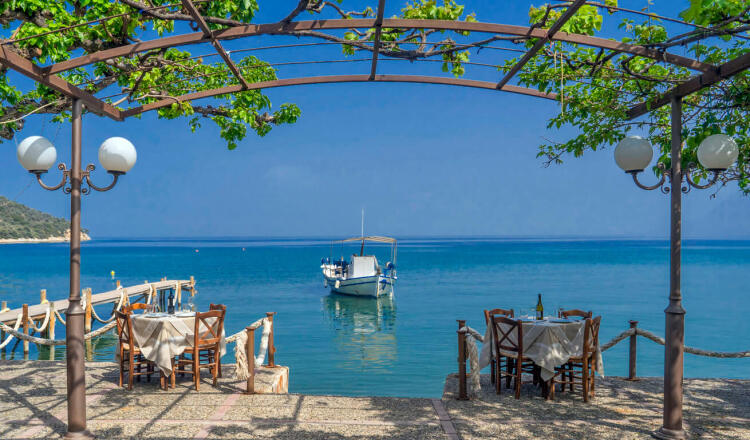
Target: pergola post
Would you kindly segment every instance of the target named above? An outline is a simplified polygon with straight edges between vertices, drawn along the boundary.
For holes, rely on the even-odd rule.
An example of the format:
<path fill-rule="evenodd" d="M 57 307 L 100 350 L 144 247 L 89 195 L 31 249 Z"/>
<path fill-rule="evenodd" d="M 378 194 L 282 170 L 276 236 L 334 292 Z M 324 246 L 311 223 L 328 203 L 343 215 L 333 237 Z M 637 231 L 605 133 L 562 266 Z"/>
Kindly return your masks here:
<path fill-rule="evenodd" d="M 665 309 L 665 349 L 663 426 L 652 435 L 661 439 L 685 439 L 686 435 L 682 425 L 683 419 L 682 407 L 683 377 L 684 317 L 686 313 L 681 303 L 681 227 L 682 175 L 681 163 L 682 155 L 682 98 L 673 95 L 671 99 L 671 194 L 670 274 L 669 306 Z"/>
<path fill-rule="evenodd" d="M 82 174 L 81 157 L 82 109 L 83 105 L 81 99 L 74 99 L 72 109 L 71 178 L 70 195 L 71 199 L 70 230 L 70 278 L 69 303 L 66 313 L 67 402 L 68 426 L 64 439 L 94 439 L 93 434 L 86 430 L 86 411 L 84 329 L 84 316 L 85 312 L 81 305 L 80 272 L 81 206 L 81 190 Z"/>

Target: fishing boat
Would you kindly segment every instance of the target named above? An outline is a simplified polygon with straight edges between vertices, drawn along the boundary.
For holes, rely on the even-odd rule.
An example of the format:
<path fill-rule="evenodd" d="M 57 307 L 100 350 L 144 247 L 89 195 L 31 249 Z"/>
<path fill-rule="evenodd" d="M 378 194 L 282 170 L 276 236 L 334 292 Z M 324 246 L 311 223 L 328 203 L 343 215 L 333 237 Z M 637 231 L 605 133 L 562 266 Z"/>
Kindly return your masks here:
<path fill-rule="evenodd" d="M 361 242 L 359 255 L 352 254 L 349 260 L 344 260 L 343 253 L 339 259 L 335 260 L 330 256 L 321 260 L 321 267 L 324 279 L 324 286 L 330 288 L 330 292 L 358 296 L 375 297 L 392 294 L 395 282 L 397 278 L 395 262 L 396 258 L 396 239 L 388 237 L 376 236 L 362 236 L 342 240 L 338 240 L 331 243 L 331 255 L 335 245 L 341 245 L 342 250 L 345 243 Z M 366 242 L 390 245 L 390 260 L 382 267 L 374 254 L 370 255 L 365 254 L 365 246 Z"/>

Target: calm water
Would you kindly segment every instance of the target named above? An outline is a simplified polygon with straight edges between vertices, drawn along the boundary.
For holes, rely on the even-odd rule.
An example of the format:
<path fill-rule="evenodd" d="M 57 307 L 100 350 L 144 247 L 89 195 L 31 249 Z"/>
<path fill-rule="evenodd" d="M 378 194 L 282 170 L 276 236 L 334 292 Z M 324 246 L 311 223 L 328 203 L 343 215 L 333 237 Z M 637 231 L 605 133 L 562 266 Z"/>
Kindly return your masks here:
<path fill-rule="evenodd" d="M 483 332 L 482 309 L 496 307 L 533 308 L 539 291 L 549 312 L 559 307 L 592 309 L 603 317 L 600 339 L 604 342 L 628 327 L 628 319 L 640 320 L 640 326 L 662 335 L 668 283 L 668 243 L 651 241 L 513 241 L 491 240 L 404 240 L 399 243 L 398 276 L 394 299 L 361 299 L 328 294 L 318 269 L 320 258 L 329 256 L 329 243 L 312 240 L 115 241 L 99 240 L 84 244 L 82 256 L 82 285 L 97 292 L 112 289 L 111 269 L 126 286 L 150 280 L 197 277 L 199 308 L 206 309 L 209 301 L 228 304 L 227 332 L 232 334 L 269 311 L 276 311 L 277 362 L 291 367 L 290 392 L 354 395 L 440 396 L 445 375 L 456 370 L 456 319 L 467 319 L 469 324 Z M 750 301 L 750 242 L 693 241 L 684 243 L 683 280 L 687 345 L 712 350 L 737 351 L 750 349 L 750 322 L 747 318 Z M 14 307 L 38 302 L 38 289 L 46 288 L 50 299 L 67 297 L 68 245 L 0 245 L 0 298 Z M 750 359 L 710 359 L 685 355 L 685 376 L 750 377 Z M 661 375 L 664 367 L 661 347 L 643 339 L 639 340 L 639 375 Z M 605 352 L 605 371 L 614 376 L 627 374 L 626 343 Z M 112 360 L 114 336 L 106 336 L 94 342 L 94 359 Z M 388 258 L 385 249 L 375 249 L 383 263 Z M 111 306 L 100 306 L 96 311 L 107 317 Z M 22 357 L 20 345 L 6 357 Z M 39 356 L 32 346 L 32 358 Z M 224 362 L 232 362 L 231 352 Z M 58 336 L 65 334 L 58 325 Z"/>

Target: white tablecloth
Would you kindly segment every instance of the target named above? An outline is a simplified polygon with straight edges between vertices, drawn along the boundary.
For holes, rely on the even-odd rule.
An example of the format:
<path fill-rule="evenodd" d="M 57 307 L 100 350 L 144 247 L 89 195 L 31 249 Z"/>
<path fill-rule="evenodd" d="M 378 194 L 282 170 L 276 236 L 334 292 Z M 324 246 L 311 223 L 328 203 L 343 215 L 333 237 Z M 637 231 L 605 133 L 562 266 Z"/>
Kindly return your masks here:
<path fill-rule="evenodd" d="M 146 315 L 135 315 L 132 319 L 135 342 L 145 358 L 155 363 L 165 375 L 170 376 L 172 372 L 172 359 L 184 352 L 187 347 L 192 347 L 194 342 L 195 316 L 180 316 L 172 315 L 164 317 L 150 317 Z M 225 334 L 223 330 L 220 341 L 221 355 L 225 355 Z"/>
<path fill-rule="evenodd" d="M 540 367 L 542 379 L 546 381 L 553 377 L 555 373 L 555 368 L 564 364 L 572 357 L 582 355 L 583 337 L 585 325 L 584 321 L 579 321 L 567 323 L 554 323 L 546 320 L 523 323 L 523 355 L 531 359 Z M 491 360 L 490 353 L 495 351 L 491 326 L 488 325 L 485 332 L 483 344 L 479 362 L 481 368 L 487 367 Z M 604 368 L 600 350 L 597 345 L 595 360 L 597 367 L 597 372 L 600 376 L 604 377 Z M 511 341 L 515 342 L 515 331 L 510 336 Z"/>

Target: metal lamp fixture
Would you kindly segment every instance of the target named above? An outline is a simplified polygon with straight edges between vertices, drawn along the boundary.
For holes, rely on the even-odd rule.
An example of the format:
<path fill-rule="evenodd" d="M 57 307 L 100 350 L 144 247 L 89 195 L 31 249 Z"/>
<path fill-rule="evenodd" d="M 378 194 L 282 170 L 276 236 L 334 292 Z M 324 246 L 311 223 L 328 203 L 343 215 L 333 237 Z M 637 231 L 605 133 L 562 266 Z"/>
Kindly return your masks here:
<path fill-rule="evenodd" d="M 109 138 L 103 142 L 99 150 L 99 160 L 102 165 L 113 178 L 111 183 L 104 187 L 95 186 L 90 179 L 90 173 L 96 168 L 92 163 L 82 170 L 82 124 L 83 104 L 81 100 L 74 98 L 71 115 L 72 126 L 71 159 L 70 170 L 63 162 L 57 166 L 62 173 L 62 180 L 56 186 L 48 186 L 42 182 L 42 175 L 48 172 L 57 159 L 56 149 L 50 141 L 40 136 L 33 136 L 25 139 L 18 145 L 17 156 L 21 165 L 31 173 L 35 174 L 40 185 L 47 190 L 62 189 L 64 193 L 70 195 L 70 287 L 66 315 L 67 417 L 68 430 L 64 437 L 69 440 L 76 439 L 94 439 L 93 434 L 86 429 L 86 404 L 84 328 L 84 310 L 81 303 L 80 272 L 81 257 L 80 253 L 81 225 L 81 195 L 90 193 L 91 188 L 97 191 L 106 191 L 112 189 L 118 181 L 119 176 L 129 171 L 135 163 L 137 157 L 135 147 L 127 140 L 120 137 Z"/>
<path fill-rule="evenodd" d="M 660 180 L 654 185 L 644 185 L 638 180 L 638 176 L 650 163 L 653 156 L 653 150 L 647 140 L 634 136 L 628 137 L 619 142 L 615 150 L 615 160 L 619 167 L 630 174 L 638 187 L 648 190 L 660 189 L 664 194 L 670 194 L 670 273 L 668 305 L 665 311 L 664 406 L 662 426 L 651 435 L 663 440 L 683 440 L 688 438 L 683 426 L 682 398 L 683 388 L 684 324 L 686 311 L 682 305 L 681 278 L 682 206 L 682 194 L 689 192 L 691 188 L 705 189 L 715 184 L 722 172 L 729 168 L 738 158 L 738 149 L 734 140 L 728 136 L 721 134 L 709 136 L 698 146 L 697 157 L 703 168 L 713 173 L 713 177 L 705 184 L 697 184 L 690 175 L 696 164 L 689 164 L 686 169 L 682 169 L 682 101 L 681 97 L 671 96 L 670 137 L 671 166 L 668 170 L 662 162 L 657 165 L 661 172 Z"/>
<path fill-rule="evenodd" d="M 697 166 L 691 162 L 682 173 L 687 185 L 681 187 L 683 193 L 689 192 L 691 188 L 706 189 L 715 184 L 721 172 L 726 171 L 738 158 L 738 147 L 733 138 L 723 134 L 715 134 L 708 137 L 702 141 L 697 150 L 698 160 L 704 168 L 713 173 L 713 177 L 704 185 L 699 184 L 691 178 L 690 174 Z M 631 174 L 636 185 L 643 189 L 652 190 L 659 188 L 663 193 L 669 193 L 670 187 L 663 185 L 668 177 L 671 181 L 671 171 L 666 169 L 663 163 L 656 164 L 662 171 L 660 180 L 654 185 L 644 185 L 638 179 L 637 175 L 645 169 L 653 158 L 653 150 L 651 145 L 647 140 L 637 136 L 629 136 L 620 141 L 616 147 L 614 154 L 617 165 L 627 173 Z"/>
<path fill-rule="evenodd" d="M 108 186 L 102 187 L 94 185 L 90 179 L 90 172 L 96 168 L 93 164 L 89 164 L 86 169 L 81 171 L 81 176 L 88 186 L 80 189 L 82 194 L 88 194 L 92 188 L 97 191 L 106 191 L 113 188 L 118 181 L 118 177 L 129 171 L 135 164 L 137 157 L 135 148 L 130 141 L 121 137 L 113 137 L 104 141 L 99 149 L 98 157 L 101 164 L 114 179 Z M 17 157 L 22 166 L 31 173 L 35 174 L 40 185 L 47 190 L 56 190 L 62 188 L 65 193 L 70 193 L 71 187 L 63 188 L 71 176 L 71 172 L 64 163 L 59 164 L 58 168 L 63 174 L 61 182 L 54 186 L 49 186 L 42 182 L 41 178 L 52 166 L 56 160 L 57 154 L 55 147 L 50 141 L 41 136 L 32 136 L 23 140 L 17 147 Z"/>

